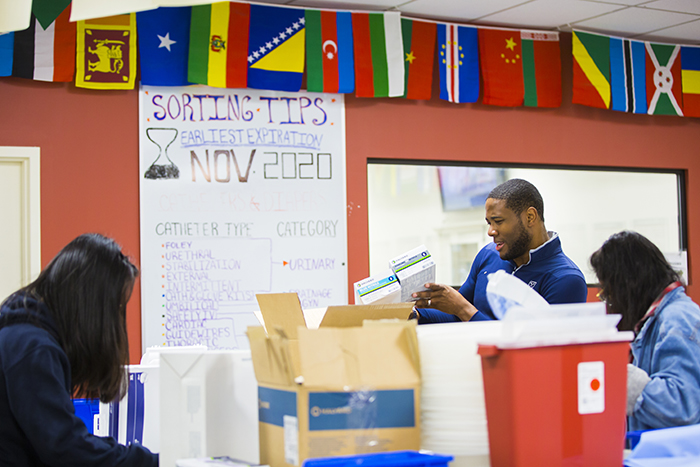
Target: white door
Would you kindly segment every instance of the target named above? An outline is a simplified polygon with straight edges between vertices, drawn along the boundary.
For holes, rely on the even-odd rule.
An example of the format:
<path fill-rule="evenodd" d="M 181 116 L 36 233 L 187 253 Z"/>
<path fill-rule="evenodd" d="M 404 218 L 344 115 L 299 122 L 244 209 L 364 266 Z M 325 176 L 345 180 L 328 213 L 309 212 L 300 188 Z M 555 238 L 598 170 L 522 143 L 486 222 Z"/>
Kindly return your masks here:
<path fill-rule="evenodd" d="M 39 148 L 11 147 L 0 147 L 0 302 L 19 287 L 26 285 L 37 276 L 41 268 L 40 245 L 40 163 Z"/>

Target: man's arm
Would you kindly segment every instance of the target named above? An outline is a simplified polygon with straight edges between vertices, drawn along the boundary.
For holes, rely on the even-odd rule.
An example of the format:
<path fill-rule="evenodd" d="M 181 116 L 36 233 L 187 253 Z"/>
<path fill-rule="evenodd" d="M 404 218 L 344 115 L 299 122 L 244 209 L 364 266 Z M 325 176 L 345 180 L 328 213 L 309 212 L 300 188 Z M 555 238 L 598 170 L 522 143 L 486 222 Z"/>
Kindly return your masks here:
<path fill-rule="evenodd" d="M 549 304 L 584 303 L 587 301 L 588 290 L 585 280 L 582 276 L 575 274 L 566 274 L 549 281 L 539 292 Z"/>

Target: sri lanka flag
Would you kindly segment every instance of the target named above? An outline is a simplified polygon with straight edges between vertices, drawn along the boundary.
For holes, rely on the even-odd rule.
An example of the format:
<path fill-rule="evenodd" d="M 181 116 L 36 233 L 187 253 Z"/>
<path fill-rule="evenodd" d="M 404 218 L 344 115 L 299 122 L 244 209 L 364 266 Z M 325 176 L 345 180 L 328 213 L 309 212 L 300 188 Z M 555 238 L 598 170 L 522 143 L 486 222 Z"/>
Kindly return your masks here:
<path fill-rule="evenodd" d="M 258 89 L 274 90 L 295 92 L 300 91 L 305 59 L 305 15 L 304 10 L 256 5 L 251 5 L 248 57 L 248 87 Z"/>
<path fill-rule="evenodd" d="M 250 13 L 250 5 L 242 3 L 220 2 L 209 5 L 192 6 L 190 29 L 188 71 L 187 78 L 190 82 L 223 88 L 247 88 L 248 29 Z"/>
<path fill-rule="evenodd" d="M 681 49 L 681 55 L 683 106 L 685 116 L 700 117 L 700 47 L 691 47 L 683 46 Z"/>
<path fill-rule="evenodd" d="M 305 10 L 306 44 L 307 90 L 313 92 L 350 93 L 354 91 L 354 63 L 351 12 Z"/>
<path fill-rule="evenodd" d="M 610 38 L 606 36 L 587 33 L 579 31 L 573 31 L 572 37 L 573 73 L 573 93 L 572 102 L 593 107 L 609 109 L 611 100 L 610 69 Z"/>
<path fill-rule="evenodd" d="M 642 114 L 647 114 L 646 87 L 646 55 L 644 42 L 610 37 L 611 94 L 612 100 L 611 106 L 612 110 Z"/>
<path fill-rule="evenodd" d="M 479 96 L 479 57 L 478 34 L 478 28 L 461 26 L 454 24 L 438 24 L 438 39 L 440 83 L 440 98 L 455 103 L 467 103 L 476 102 Z"/>

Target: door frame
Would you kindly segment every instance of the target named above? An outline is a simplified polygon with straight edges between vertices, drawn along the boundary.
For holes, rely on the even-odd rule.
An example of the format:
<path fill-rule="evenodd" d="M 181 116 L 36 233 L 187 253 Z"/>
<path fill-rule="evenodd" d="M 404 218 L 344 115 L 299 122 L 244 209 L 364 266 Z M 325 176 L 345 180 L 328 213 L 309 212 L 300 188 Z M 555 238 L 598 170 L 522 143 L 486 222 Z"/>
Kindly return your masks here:
<path fill-rule="evenodd" d="M 41 270 L 41 212 L 40 169 L 40 147 L 22 147 L 0 146 L 0 163 L 19 163 L 21 170 L 21 193 L 20 206 L 22 222 L 21 229 L 21 239 L 22 245 L 21 260 L 22 270 L 21 274 L 22 286 L 27 285 L 37 277 Z"/>

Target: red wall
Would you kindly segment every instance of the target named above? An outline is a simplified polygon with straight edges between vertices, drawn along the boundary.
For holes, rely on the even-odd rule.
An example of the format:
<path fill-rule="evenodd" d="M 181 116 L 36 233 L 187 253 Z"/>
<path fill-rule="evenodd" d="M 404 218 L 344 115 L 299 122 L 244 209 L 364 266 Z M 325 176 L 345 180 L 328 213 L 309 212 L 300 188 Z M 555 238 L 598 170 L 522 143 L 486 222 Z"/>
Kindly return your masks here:
<path fill-rule="evenodd" d="M 354 282 L 367 276 L 369 268 L 368 252 L 366 158 L 447 160 L 572 165 L 618 166 L 683 169 L 687 171 L 688 244 L 691 281 L 700 269 L 700 235 L 700 215 L 696 216 L 700 199 L 700 119 L 625 114 L 571 104 L 571 35 L 562 34 L 563 106 L 557 109 L 502 108 L 477 104 L 452 104 L 438 100 L 439 88 L 435 82 L 432 101 L 408 101 L 400 99 L 358 99 L 352 96 L 346 97 L 349 287 Z M 77 89 L 71 84 L 44 83 L 12 78 L 0 78 L 0 146 L 37 146 L 41 147 L 42 235 L 42 262 L 43 266 L 71 239 L 84 232 L 95 231 L 114 237 L 138 265 L 139 260 L 138 143 L 138 91 L 94 91 Z M 132 362 L 139 362 L 141 352 L 140 289 L 138 285 L 127 310 Z M 700 301 L 700 294 L 692 285 L 687 289 L 694 299 Z M 427 221 L 407 219 L 404 228 L 410 228 L 412 223 Z"/>

